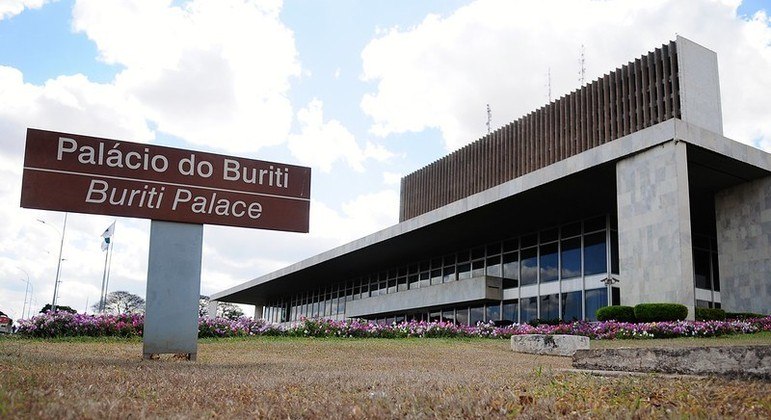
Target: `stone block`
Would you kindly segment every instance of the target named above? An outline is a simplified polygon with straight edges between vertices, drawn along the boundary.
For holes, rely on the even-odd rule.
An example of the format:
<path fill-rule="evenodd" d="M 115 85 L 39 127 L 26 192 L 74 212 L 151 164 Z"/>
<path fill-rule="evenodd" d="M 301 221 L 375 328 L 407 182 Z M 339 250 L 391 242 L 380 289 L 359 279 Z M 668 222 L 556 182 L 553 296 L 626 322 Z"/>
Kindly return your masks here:
<path fill-rule="evenodd" d="M 579 349 L 589 349 L 589 337 L 570 335 L 555 335 L 533 334 L 515 335 L 511 337 L 511 349 L 516 352 L 546 355 L 571 356 Z"/>
<path fill-rule="evenodd" d="M 712 347 L 664 348 L 631 348 L 580 350 L 573 355 L 573 367 L 580 369 L 638 372 L 656 372 L 678 374 L 717 375 L 771 379 L 771 346 L 718 346 Z"/>

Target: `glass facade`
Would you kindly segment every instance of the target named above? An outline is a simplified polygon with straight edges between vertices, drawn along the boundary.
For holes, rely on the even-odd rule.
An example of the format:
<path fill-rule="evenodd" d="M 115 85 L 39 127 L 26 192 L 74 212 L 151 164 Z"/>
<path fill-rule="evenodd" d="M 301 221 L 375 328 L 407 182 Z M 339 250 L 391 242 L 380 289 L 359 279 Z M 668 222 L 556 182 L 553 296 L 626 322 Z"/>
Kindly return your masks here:
<path fill-rule="evenodd" d="M 464 324 L 492 321 L 528 322 L 536 319 L 547 320 L 593 319 L 595 310 L 608 304 L 608 290 L 600 281 L 611 271 L 617 271 L 617 234 L 613 217 L 603 215 L 587 219 L 419 261 L 324 287 L 272 302 L 264 308 L 263 317 L 272 322 L 288 322 L 317 317 L 344 320 L 346 302 L 487 276 L 502 279 L 504 301 L 483 302 L 392 314 L 374 315 L 370 318 L 385 322 L 391 319 L 443 320 Z"/>
<path fill-rule="evenodd" d="M 721 303 L 719 297 L 720 285 L 717 244 L 716 238 L 699 235 L 694 235 L 692 240 L 693 244 L 694 282 L 697 296 L 696 307 L 714 307 L 719 308 Z"/>

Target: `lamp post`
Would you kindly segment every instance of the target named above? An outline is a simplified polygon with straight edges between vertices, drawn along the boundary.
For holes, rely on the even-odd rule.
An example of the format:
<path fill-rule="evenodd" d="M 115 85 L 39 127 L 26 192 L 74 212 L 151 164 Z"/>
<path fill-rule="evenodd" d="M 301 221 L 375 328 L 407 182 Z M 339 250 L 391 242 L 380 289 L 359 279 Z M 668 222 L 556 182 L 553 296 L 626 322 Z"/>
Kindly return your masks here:
<path fill-rule="evenodd" d="M 26 280 L 22 279 L 20 280 L 25 281 L 26 281 L 25 292 L 25 296 L 21 315 L 23 319 L 24 318 L 25 308 L 27 309 L 27 318 L 29 315 L 29 311 L 31 310 L 31 297 L 30 300 L 30 305 L 28 308 L 27 305 L 27 301 L 29 290 L 31 285 L 30 284 L 29 274 L 23 269 L 21 267 L 17 267 L 19 270 L 23 272 L 26 276 Z"/>
<path fill-rule="evenodd" d="M 58 288 L 60 281 L 60 276 L 62 257 L 63 246 L 66 228 L 68 213 L 65 213 L 63 225 L 62 230 L 60 233 L 61 240 L 60 241 L 60 246 L 59 255 L 57 263 L 57 269 L 55 279 L 54 292 L 51 307 L 51 309 L 54 313 L 56 310 L 56 303 L 58 295 Z M 58 232 L 60 231 L 50 224 L 45 221 L 41 219 L 37 219 L 37 221 L 53 228 Z"/>

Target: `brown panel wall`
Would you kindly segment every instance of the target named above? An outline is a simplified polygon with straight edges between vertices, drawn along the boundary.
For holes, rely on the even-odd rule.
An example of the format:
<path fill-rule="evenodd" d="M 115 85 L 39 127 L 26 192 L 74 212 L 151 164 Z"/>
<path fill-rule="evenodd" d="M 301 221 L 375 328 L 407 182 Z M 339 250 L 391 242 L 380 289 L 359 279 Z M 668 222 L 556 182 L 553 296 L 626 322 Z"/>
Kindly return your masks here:
<path fill-rule="evenodd" d="M 680 118 L 680 102 L 676 44 L 671 42 L 562 97 L 506 125 L 478 140 L 404 177 L 401 182 L 400 222 L 414 217 L 592 148 L 671 118 Z"/>

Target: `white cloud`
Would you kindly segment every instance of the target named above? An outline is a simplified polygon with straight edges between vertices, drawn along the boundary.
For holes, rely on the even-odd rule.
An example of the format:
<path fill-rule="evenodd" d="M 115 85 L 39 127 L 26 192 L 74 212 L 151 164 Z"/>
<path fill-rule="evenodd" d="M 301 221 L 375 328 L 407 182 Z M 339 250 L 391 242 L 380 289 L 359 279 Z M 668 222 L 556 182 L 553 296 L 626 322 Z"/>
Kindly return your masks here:
<path fill-rule="evenodd" d="M 402 175 L 403 174 L 398 173 L 388 172 L 384 172 L 383 175 L 383 181 L 385 185 L 394 186 L 399 186 L 401 181 Z"/>
<path fill-rule="evenodd" d="M 765 145 L 771 137 L 771 123 L 767 117 L 771 102 L 771 34 L 768 16 L 759 12 L 748 22 L 736 16 L 738 1 L 662 0 L 643 2 L 628 1 L 606 2 L 584 0 L 527 2 L 479 0 L 444 18 L 429 16 L 416 27 L 404 30 L 392 29 L 370 42 L 363 52 L 363 79 L 377 83 L 376 91 L 363 97 L 361 107 L 374 121 L 371 131 L 379 136 L 435 128 L 441 129 L 448 150 L 454 150 L 485 134 L 486 103 L 492 106 L 493 125 L 501 126 L 547 103 L 546 72 L 551 69 L 552 100 L 578 87 L 580 45 L 586 48 L 587 80 L 592 80 L 680 34 L 717 52 L 720 69 L 725 131 L 728 136 L 749 143 L 759 139 Z"/>
<path fill-rule="evenodd" d="M 62 76 L 49 80 L 41 86 L 25 83 L 21 72 L 16 69 L 0 65 L 0 132 L 3 136 L 0 142 L 0 150 L 19 156 L 24 143 L 24 128 L 31 127 L 137 141 L 148 141 L 154 137 L 136 102 L 124 96 L 112 85 L 91 83 L 82 75 Z"/>
<path fill-rule="evenodd" d="M 95 0 L 78 0 L 73 11 L 73 27 L 93 39 L 104 62 L 125 66 L 124 70 L 116 77 L 115 85 L 142 105 L 146 116 L 156 124 L 159 130 L 197 144 L 232 152 L 253 152 L 263 147 L 284 143 L 292 122 L 292 107 L 287 95 L 291 78 L 301 75 L 293 34 L 279 19 L 280 1 L 194 0 L 180 7 L 172 6 L 170 1 L 137 0 L 118 3 Z"/>
<path fill-rule="evenodd" d="M 325 122 L 323 116 L 323 104 L 319 99 L 314 99 L 304 108 L 298 111 L 297 117 L 301 127 L 301 133 L 290 135 L 288 145 L 291 152 L 301 163 L 317 167 L 325 172 L 330 172 L 334 163 L 339 160 L 343 160 L 353 169 L 360 172 L 364 170 L 363 163 L 366 159 L 374 159 L 380 161 L 384 161 L 391 157 L 391 153 L 382 146 L 368 142 L 363 150 L 359 145 L 355 138 L 342 123 L 336 120 L 329 120 Z"/>
<path fill-rule="evenodd" d="M 311 205 L 311 236 L 319 238 L 326 238 L 334 240 L 336 246 L 370 234 L 394 224 L 398 221 L 398 209 L 399 197 L 397 192 L 393 190 L 383 190 L 376 192 L 362 195 L 342 204 L 340 213 L 320 201 L 314 200 Z"/>
<path fill-rule="evenodd" d="M 12 17 L 21 13 L 26 9 L 38 9 L 51 0 L 4 0 L 0 2 L 0 20 Z"/>

